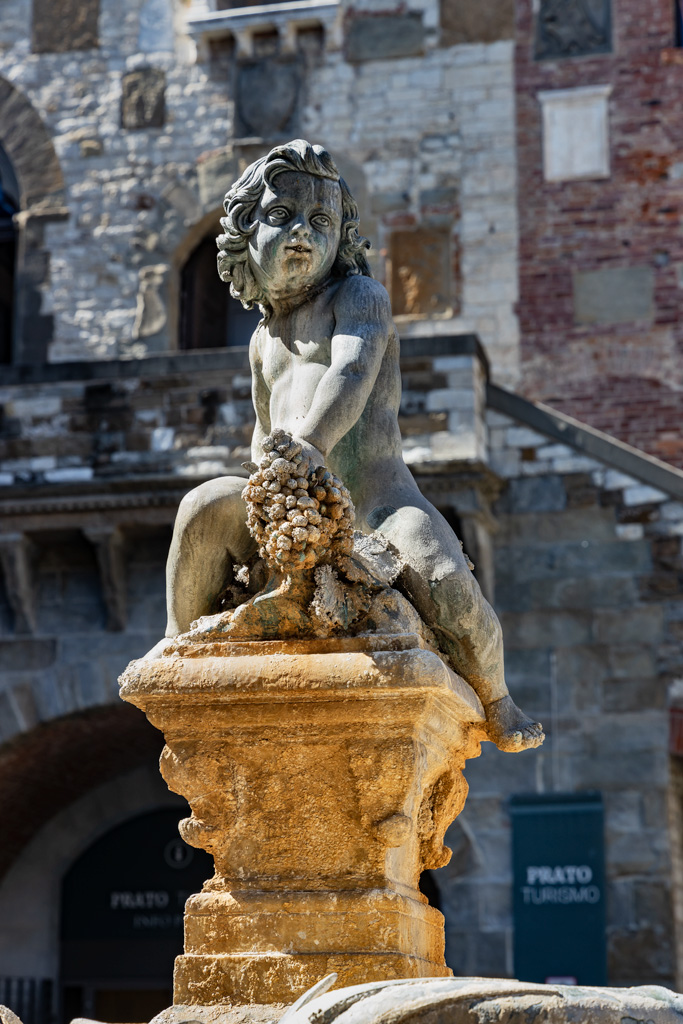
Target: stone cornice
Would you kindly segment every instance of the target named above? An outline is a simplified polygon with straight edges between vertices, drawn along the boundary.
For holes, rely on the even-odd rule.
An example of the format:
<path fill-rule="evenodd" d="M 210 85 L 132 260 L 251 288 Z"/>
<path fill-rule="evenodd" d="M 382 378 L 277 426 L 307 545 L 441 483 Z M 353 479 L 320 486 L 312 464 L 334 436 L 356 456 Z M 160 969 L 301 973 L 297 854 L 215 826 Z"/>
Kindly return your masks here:
<path fill-rule="evenodd" d="M 82 360 L 67 362 L 5 366 L 0 369 L 0 386 L 82 381 L 96 382 L 231 371 L 249 372 L 248 348 L 244 346 L 223 349 L 166 353 L 137 359 L 105 360 Z M 455 335 L 410 337 L 401 338 L 401 360 L 454 355 L 469 355 L 478 357 L 488 375 L 488 361 L 476 334 Z"/>
<path fill-rule="evenodd" d="M 145 479 L 141 481 L 94 481 L 85 485 L 71 485 L 66 493 L 63 485 L 45 485 L 33 488 L 14 488 L 5 490 L 6 497 L 0 501 L 0 527 L 3 533 L 15 530 L 37 532 L 47 529 L 69 528 L 87 526 L 130 524 L 164 525 L 173 523 L 178 506 L 186 492 L 207 478 L 194 476 L 190 478 L 177 478 Z"/>

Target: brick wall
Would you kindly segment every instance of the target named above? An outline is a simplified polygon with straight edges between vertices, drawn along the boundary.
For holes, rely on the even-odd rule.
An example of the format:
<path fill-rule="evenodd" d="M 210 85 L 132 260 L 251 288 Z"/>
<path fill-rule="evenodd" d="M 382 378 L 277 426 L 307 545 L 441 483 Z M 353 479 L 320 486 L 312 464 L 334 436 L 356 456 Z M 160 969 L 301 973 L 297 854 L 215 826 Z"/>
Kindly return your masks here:
<path fill-rule="evenodd" d="M 520 242 L 520 321 L 522 337 L 522 393 L 543 401 L 673 464 L 683 466 L 683 439 L 679 430 L 683 414 L 683 241 L 679 230 L 683 201 L 683 126 L 675 99 L 683 87 L 683 51 L 674 49 L 674 5 L 667 0 L 616 0 L 613 4 L 611 50 L 600 54 L 535 60 L 535 17 L 531 0 L 518 0 L 516 69 L 517 81 Z M 540 90 L 568 89 L 590 85 L 612 85 L 609 106 L 610 172 L 609 177 L 551 183 L 543 180 Z M 581 324 L 581 282 L 574 279 L 575 274 L 587 274 L 600 299 L 598 321 Z M 600 271 L 630 269 L 632 276 L 611 295 L 608 278 L 594 277 Z M 631 318 L 623 311 L 631 289 L 642 293 L 644 309 Z"/>

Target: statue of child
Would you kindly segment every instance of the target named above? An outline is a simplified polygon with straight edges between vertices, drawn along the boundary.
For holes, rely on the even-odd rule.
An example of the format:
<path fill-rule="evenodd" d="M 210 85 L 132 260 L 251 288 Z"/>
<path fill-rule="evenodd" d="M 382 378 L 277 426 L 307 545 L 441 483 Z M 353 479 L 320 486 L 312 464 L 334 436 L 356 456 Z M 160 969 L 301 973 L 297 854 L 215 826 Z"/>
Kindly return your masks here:
<path fill-rule="evenodd" d="M 502 631 L 495 613 L 482 594 L 453 531 L 437 510 L 424 498 L 404 462 L 397 418 L 401 389 L 398 338 L 385 288 L 371 277 L 364 251 L 370 243 L 358 233 L 358 209 L 330 156 L 322 147 L 297 140 L 275 148 L 248 168 L 225 196 L 224 234 L 218 237 L 220 277 L 231 284 L 231 294 L 249 308 L 257 302 L 265 315 L 251 338 L 250 357 L 256 424 L 252 444 L 253 460 L 260 461 L 262 439 L 277 427 L 292 435 L 315 465 L 326 465 L 347 485 L 356 508 L 356 527 L 365 532 L 378 531 L 393 545 L 405 566 L 399 584 L 436 636 L 454 668 L 477 692 L 485 709 L 490 737 L 502 750 L 516 751 L 541 744 L 543 727 L 527 718 L 512 701 L 504 680 Z M 182 499 L 167 567 L 168 637 L 187 631 L 195 618 L 213 611 L 233 565 L 248 561 L 256 545 L 247 528 L 243 478 L 222 477 L 200 485 Z"/>

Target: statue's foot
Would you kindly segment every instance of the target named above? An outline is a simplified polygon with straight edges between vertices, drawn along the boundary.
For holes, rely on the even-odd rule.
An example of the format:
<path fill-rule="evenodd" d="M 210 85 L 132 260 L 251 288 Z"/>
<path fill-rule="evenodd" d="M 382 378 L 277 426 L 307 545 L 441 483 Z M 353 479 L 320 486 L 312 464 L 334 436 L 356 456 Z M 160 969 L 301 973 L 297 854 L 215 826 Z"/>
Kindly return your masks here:
<path fill-rule="evenodd" d="M 176 639 L 178 638 L 165 636 L 161 639 L 148 653 L 144 655 L 144 660 L 154 660 L 162 657 L 170 650 L 175 647 Z"/>
<path fill-rule="evenodd" d="M 515 705 L 511 697 L 508 695 L 485 706 L 488 734 L 490 739 L 501 750 L 507 752 L 516 752 L 540 746 L 545 738 L 542 725 L 531 720 Z"/>

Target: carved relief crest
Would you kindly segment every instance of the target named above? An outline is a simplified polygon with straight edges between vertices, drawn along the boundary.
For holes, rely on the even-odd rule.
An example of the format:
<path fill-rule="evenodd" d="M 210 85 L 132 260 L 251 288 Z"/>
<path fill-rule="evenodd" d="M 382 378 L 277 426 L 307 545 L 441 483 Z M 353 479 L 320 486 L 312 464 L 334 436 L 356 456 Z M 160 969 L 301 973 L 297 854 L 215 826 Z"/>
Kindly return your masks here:
<path fill-rule="evenodd" d="M 237 80 L 237 110 L 244 134 L 267 138 L 289 130 L 293 130 L 293 118 L 296 112 L 300 86 L 300 70 L 293 64 L 264 59 L 264 60 L 246 62 L 239 68 Z"/>
<path fill-rule="evenodd" d="M 540 8 L 536 16 L 535 47 L 535 59 L 578 56 L 611 51 L 611 19 L 610 0 L 541 0 Z"/>

